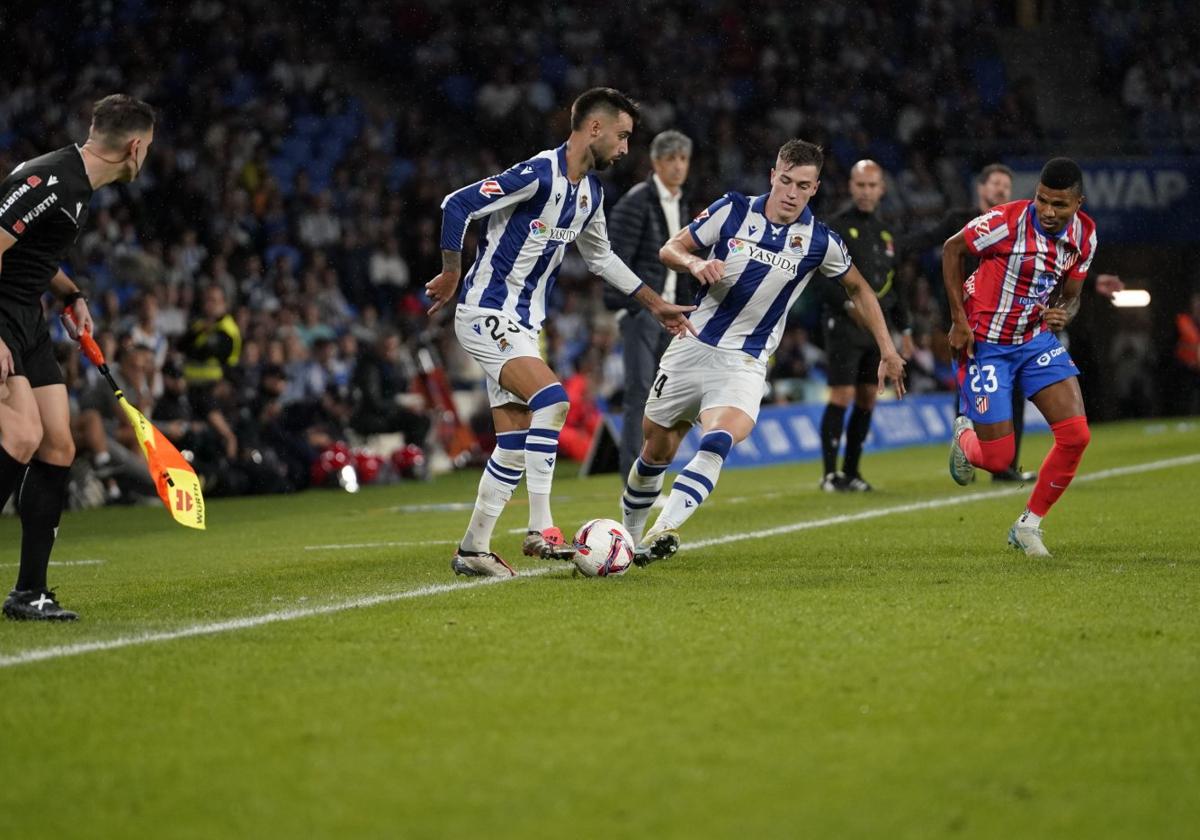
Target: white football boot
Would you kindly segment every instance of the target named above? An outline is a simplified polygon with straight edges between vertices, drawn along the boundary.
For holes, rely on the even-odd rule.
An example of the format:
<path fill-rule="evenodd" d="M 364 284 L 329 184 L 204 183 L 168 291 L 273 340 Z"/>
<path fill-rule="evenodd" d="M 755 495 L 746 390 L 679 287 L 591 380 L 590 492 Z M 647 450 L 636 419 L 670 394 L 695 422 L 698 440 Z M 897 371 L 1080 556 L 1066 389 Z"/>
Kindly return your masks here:
<path fill-rule="evenodd" d="M 516 576 L 517 572 L 498 555 L 493 552 L 468 552 L 459 547 L 452 559 L 450 565 L 456 575 L 461 575 L 483 577 L 509 577 Z"/>
<path fill-rule="evenodd" d="M 1036 557 L 1050 557 L 1051 555 L 1043 543 L 1043 532 L 1041 528 L 1023 523 L 1019 517 L 1010 529 L 1008 536 L 1008 543 L 1013 547 L 1024 551 L 1027 556 Z"/>
<path fill-rule="evenodd" d="M 661 529 L 653 528 L 635 550 L 633 562 L 641 568 L 658 560 L 671 557 L 678 551 L 680 544 L 680 539 L 678 531 L 674 529 Z"/>

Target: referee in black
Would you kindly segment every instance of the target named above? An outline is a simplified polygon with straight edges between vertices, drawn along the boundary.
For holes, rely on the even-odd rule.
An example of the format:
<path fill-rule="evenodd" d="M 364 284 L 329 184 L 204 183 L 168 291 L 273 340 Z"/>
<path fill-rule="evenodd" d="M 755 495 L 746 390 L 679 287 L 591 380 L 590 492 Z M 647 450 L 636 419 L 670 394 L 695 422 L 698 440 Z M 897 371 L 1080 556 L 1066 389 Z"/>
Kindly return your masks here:
<path fill-rule="evenodd" d="M 138 176 L 153 139 L 155 116 L 150 105 L 120 93 L 95 102 L 88 139 L 82 146 L 72 145 L 21 163 L 0 184 L 0 509 L 16 490 L 22 533 L 19 570 L 16 585 L 3 604 L 3 614 L 10 619 L 75 620 L 78 615 L 61 607 L 47 584 L 47 569 L 64 504 L 69 470 L 75 453 L 70 427 L 68 396 L 62 370 L 56 361 L 40 299 L 50 290 L 72 314 L 75 322 L 63 321 L 72 337 L 93 327 L 85 296 L 59 266 L 84 225 L 93 190 L 113 182 L 129 182 Z"/>
<path fill-rule="evenodd" d="M 859 465 L 863 444 L 869 430 L 877 395 L 879 350 L 871 334 L 860 325 L 858 314 L 850 300 L 837 284 L 826 284 L 825 299 L 823 318 L 830 396 L 821 423 L 823 474 L 819 487 L 828 492 L 864 492 L 874 489 L 860 474 Z M 851 168 L 849 184 L 852 205 L 825 222 L 841 236 L 855 265 L 873 289 L 891 329 L 902 331 L 901 357 L 909 359 L 914 355 L 909 308 L 894 284 L 897 255 L 894 235 L 876 212 L 885 190 L 883 169 L 872 160 L 861 160 Z M 846 439 L 842 470 L 836 467 L 844 427 Z M 848 423 L 844 417 L 852 402 L 853 406 Z"/>

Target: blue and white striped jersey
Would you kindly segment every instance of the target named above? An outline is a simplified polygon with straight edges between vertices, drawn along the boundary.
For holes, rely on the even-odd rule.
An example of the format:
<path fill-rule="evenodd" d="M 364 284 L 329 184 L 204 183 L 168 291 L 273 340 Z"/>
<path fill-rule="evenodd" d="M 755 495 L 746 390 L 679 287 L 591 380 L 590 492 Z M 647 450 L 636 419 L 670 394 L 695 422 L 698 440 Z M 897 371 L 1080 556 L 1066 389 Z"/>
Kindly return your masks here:
<path fill-rule="evenodd" d="M 443 217 L 441 249 L 460 252 L 469 221 L 489 216 L 474 263 L 466 273 L 459 296 L 459 304 L 502 311 L 528 329 L 539 330 L 546 314 L 546 303 L 568 244 L 574 241 L 589 269 L 626 294 L 634 293 L 643 284 L 611 250 L 603 208 L 603 192 L 599 180 L 591 173 L 574 185 L 567 178 L 566 145 L 542 152 L 493 177 L 467 186 L 446 196 L 442 203 Z"/>
<path fill-rule="evenodd" d="M 836 281 L 852 267 L 850 257 L 840 237 L 815 218 L 807 206 L 797 220 L 789 225 L 772 223 L 765 215 L 767 194 L 751 198 L 731 191 L 711 205 L 688 225 L 696 244 L 710 249 L 708 259 L 723 259 L 725 268 L 720 282 L 701 289 L 690 319 L 703 342 L 719 348 L 741 350 L 762 361 L 770 357 L 780 341 L 787 314 L 816 271 Z"/>

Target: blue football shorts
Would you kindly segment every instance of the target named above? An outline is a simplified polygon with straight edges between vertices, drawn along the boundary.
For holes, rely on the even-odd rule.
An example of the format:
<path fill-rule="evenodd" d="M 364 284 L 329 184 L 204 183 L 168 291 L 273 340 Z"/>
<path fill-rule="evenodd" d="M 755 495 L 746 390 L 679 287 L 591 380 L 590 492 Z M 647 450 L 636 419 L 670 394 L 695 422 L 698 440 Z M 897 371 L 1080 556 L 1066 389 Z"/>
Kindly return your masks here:
<path fill-rule="evenodd" d="M 974 357 L 960 358 L 954 362 L 954 370 L 959 389 L 960 412 L 976 423 L 997 423 L 1012 419 L 1012 388 L 1017 383 L 1028 400 L 1045 387 L 1080 374 L 1078 369 L 1065 348 L 1052 332 L 1046 331 L 1025 344 L 1005 345 L 974 341 Z"/>

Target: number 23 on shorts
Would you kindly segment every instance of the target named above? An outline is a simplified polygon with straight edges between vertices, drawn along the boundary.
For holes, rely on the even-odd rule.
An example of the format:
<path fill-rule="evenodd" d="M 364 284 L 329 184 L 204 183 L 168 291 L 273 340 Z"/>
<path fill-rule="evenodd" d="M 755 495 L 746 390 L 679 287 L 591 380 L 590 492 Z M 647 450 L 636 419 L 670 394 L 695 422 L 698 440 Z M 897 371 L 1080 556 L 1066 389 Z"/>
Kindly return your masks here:
<path fill-rule="evenodd" d="M 500 316 L 494 315 L 487 315 L 483 320 L 485 326 L 493 341 L 499 341 L 503 336 L 506 331 L 510 333 L 520 333 L 520 328 L 506 318 Z"/>
<path fill-rule="evenodd" d="M 970 390 L 975 393 L 994 393 L 1000 388 L 996 375 L 996 369 L 994 365 L 987 364 L 981 366 L 973 363 L 968 366 L 969 384 Z"/>

